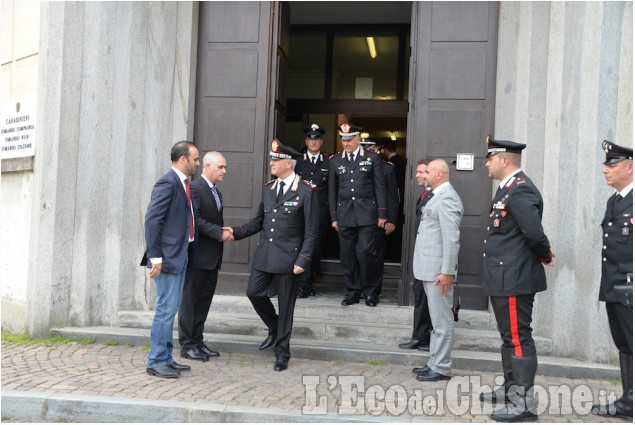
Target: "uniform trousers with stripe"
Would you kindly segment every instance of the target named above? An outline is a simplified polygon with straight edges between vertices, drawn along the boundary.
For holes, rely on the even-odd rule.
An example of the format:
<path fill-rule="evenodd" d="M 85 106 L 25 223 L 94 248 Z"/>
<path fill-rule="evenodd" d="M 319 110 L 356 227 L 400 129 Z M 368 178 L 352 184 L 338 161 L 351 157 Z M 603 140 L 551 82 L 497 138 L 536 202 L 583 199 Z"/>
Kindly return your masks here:
<path fill-rule="evenodd" d="M 517 357 L 528 357 L 537 355 L 531 329 L 532 313 L 535 294 L 528 295 L 505 296 L 501 297 L 491 296 L 490 299 L 497 323 L 498 330 L 503 341 L 503 347 L 508 348 L 513 350 L 513 355 Z"/>
<path fill-rule="evenodd" d="M 338 232 L 340 247 L 340 257 L 342 265 L 342 271 L 347 289 L 347 297 L 354 298 L 360 298 L 362 291 L 366 297 L 374 295 L 376 288 L 376 283 L 374 278 L 375 268 L 375 261 L 373 247 L 376 225 L 368 225 L 366 226 L 351 227 L 339 226 Z"/>
<path fill-rule="evenodd" d="M 290 349 L 289 344 L 292 331 L 294 310 L 298 291 L 299 276 L 292 273 L 270 273 L 252 268 L 246 292 L 255 310 L 267 327 L 270 334 L 276 334 L 277 336 L 274 348 L 275 357 L 286 362 L 290 357 Z M 278 315 L 268 295 L 269 289 L 272 283 L 277 284 Z"/>

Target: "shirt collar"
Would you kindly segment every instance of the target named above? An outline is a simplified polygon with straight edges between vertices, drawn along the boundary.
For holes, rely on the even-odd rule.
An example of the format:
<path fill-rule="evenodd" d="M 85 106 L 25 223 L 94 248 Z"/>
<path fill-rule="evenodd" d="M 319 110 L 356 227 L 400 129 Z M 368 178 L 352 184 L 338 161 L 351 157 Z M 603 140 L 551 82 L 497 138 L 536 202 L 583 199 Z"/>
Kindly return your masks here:
<path fill-rule="evenodd" d="M 284 188 L 285 192 L 287 188 L 291 187 L 296 175 L 293 171 L 288 177 L 282 180 L 278 178 L 278 180 L 277 185 L 278 183 L 278 186 L 280 181 L 284 181 L 285 185 Z"/>
<path fill-rule="evenodd" d="M 187 178 L 187 176 L 179 170 L 174 167 L 171 167 L 176 173 L 178 176 L 180 181 L 184 184 L 184 182 Z"/>
<path fill-rule="evenodd" d="M 445 182 L 441 184 L 434 189 L 433 188 L 433 193 L 436 195 L 444 190 L 445 190 L 446 187 L 450 185 L 450 182 Z"/>
<path fill-rule="evenodd" d="M 619 193 L 623 198 L 627 196 L 633 188 L 633 182 L 632 182 L 628 185 L 621 191 Z"/>
<path fill-rule="evenodd" d="M 201 176 L 206 182 L 209 186 L 210 188 L 214 188 L 216 186 L 202 174 L 201 175 Z"/>
<path fill-rule="evenodd" d="M 501 189 L 506 186 L 514 175 L 521 171 L 521 169 L 517 169 L 508 175 L 503 179 L 501 181 L 499 184 L 499 188 L 501 188 Z"/>

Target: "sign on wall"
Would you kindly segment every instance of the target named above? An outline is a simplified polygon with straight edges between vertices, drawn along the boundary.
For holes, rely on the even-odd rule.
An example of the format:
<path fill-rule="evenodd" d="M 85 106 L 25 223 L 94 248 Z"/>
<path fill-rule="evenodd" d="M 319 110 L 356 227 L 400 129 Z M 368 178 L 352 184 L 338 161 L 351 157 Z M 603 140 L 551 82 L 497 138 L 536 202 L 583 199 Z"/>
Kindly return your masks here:
<path fill-rule="evenodd" d="M 2 101 L 0 105 L 0 158 L 4 159 L 30 156 L 34 156 L 35 138 L 36 106 L 36 95 L 29 95 Z"/>

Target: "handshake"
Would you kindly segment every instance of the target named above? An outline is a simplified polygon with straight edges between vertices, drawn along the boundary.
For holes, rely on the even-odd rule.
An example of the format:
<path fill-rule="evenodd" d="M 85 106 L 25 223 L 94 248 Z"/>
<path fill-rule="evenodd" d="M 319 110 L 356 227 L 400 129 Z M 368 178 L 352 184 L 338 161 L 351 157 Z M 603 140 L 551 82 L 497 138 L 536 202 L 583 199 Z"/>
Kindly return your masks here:
<path fill-rule="evenodd" d="M 223 242 L 232 241 L 234 240 L 233 231 L 234 230 L 230 227 L 222 227 L 223 232 L 222 235 L 221 241 Z"/>

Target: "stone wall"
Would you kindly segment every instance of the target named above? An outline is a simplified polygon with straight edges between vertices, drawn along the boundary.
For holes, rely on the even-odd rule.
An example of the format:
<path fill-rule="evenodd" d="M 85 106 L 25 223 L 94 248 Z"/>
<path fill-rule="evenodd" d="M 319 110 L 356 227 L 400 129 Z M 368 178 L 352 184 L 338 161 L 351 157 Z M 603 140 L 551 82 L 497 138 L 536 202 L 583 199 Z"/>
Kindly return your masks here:
<path fill-rule="evenodd" d="M 115 325 L 117 311 L 121 309 L 149 309 L 155 301 L 153 284 L 139 263 L 143 253 L 143 220 L 153 183 L 170 168 L 169 150 L 177 140 L 192 139 L 198 9 L 196 2 L 42 2 L 39 81 L 38 130 L 33 178 L 34 182 L 28 286 L 28 328 L 37 336 L 56 326 Z"/>
<path fill-rule="evenodd" d="M 601 173 L 604 154 L 600 145 L 604 138 L 629 147 L 633 142 L 633 68 L 633 4 L 628 2 L 500 2 L 495 137 L 527 143 L 522 167 L 541 190 L 545 204 L 543 223 L 557 256 L 555 269 L 547 268 L 549 290 L 537 296 L 534 312 L 534 334 L 552 338 L 554 354 L 605 363 L 617 363 L 617 355 L 609 331 L 604 303 L 598 302 L 602 241 L 600 226 L 607 199 L 612 192 Z"/>

